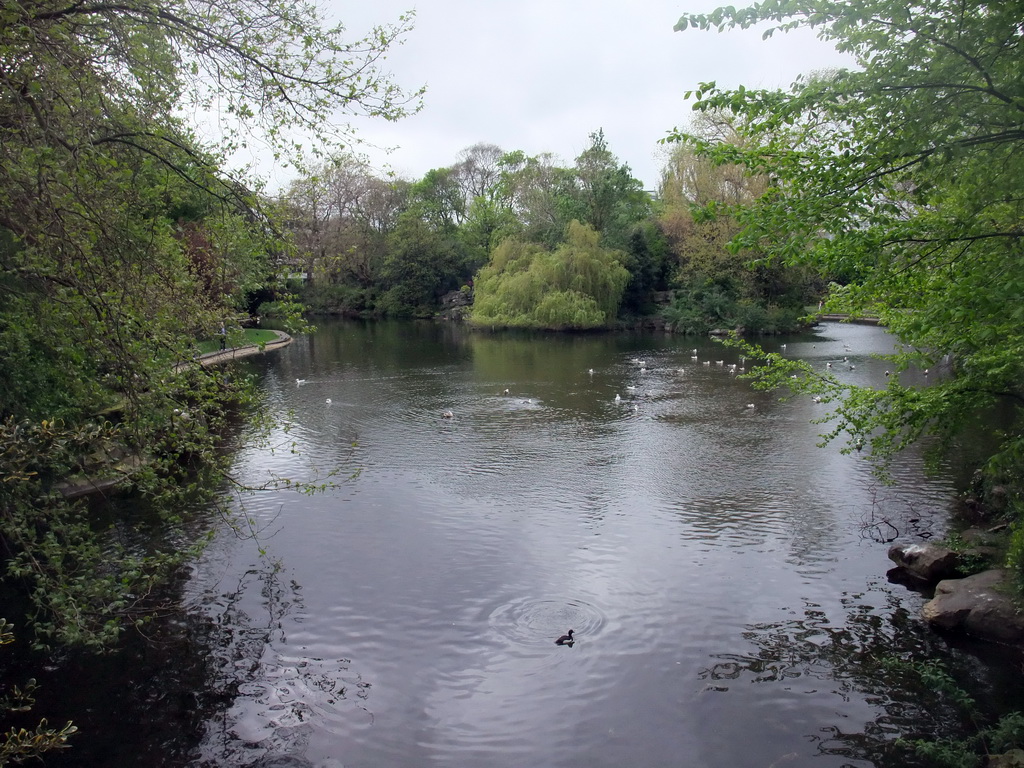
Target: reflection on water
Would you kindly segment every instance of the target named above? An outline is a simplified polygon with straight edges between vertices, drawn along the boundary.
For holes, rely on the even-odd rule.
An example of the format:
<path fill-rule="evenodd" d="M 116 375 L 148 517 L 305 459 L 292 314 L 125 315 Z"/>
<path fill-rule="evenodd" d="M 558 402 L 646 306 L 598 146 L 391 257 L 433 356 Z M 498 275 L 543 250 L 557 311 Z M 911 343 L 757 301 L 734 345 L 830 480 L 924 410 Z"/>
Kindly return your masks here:
<path fill-rule="evenodd" d="M 212 670 L 201 700 L 212 704 L 196 766 L 249 766 L 269 755 L 293 755 L 317 766 L 777 766 L 909 765 L 890 745 L 896 735 L 929 730 L 941 718 L 883 666 L 886 658 L 930 651 L 955 656 L 915 620 L 921 597 L 884 581 L 889 540 L 941 533 L 953 489 L 948 479 L 925 479 L 913 455 L 896 465 L 894 487 L 880 486 L 862 458 L 815 446 L 824 405 L 752 391 L 730 366 L 743 363 L 714 341 L 656 336 L 534 336 L 472 333 L 459 326 L 338 323 L 250 365 L 261 376 L 269 407 L 284 425 L 268 447 L 251 447 L 238 455 L 238 475 L 254 484 L 274 475 L 309 481 L 337 468 L 360 476 L 318 496 L 284 491 L 245 499 L 245 516 L 262 529 L 260 547 L 224 534 L 195 567 L 186 595 Z M 849 359 L 836 373 L 858 383 L 884 383 L 885 364 L 872 356 L 892 350 L 892 340 L 877 328 L 833 325 L 811 337 L 771 340 L 767 345 L 818 364 Z M 557 647 L 552 640 L 572 627 L 576 645 Z"/>
<path fill-rule="evenodd" d="M 879 485 L 861 458 L 816 446 L 822 405 L 753 391 L 729 366 L 742 362 L 714 342 L 655 337 L 478 335 L 453 326 L 338 323 L 258 364 L 271 409 L 291 426 L 280 442 L 295 441 L 298 452 L 249 449 L 239 457 L 239 472 L 254 480 L 268 472 L 304 480 L 341 463 L 359 479 L 316 497 L 284 492 L 247 501 L 247 515 L 271 523 L 262 559 L 250 544 L 225 537 L 205 556 L 190 586 L 191 605 L 214 623 L 209 640 L 227 705 L 209 722 L 198 765 L 249 765 L 267 754 L 298 754 L 315 765 L 374 766 L 866 765 L 901 764 L 889 745 L 895 735 L 921 728 L 932 717 L 882 671 L 886 657 L 919 653 L 931 640 L 915 619 L 920 597 L 885 582 L 887 538 L 914 535 L 909 519 L 940 533 L 952 490 L 946 480 L 925 478 L 911 455 L 896 466 L 896 486 Z M 884 364 L 871 356 L 893 346 L 883 331 L 858 326 L 828 326 L 812 340 L 787 340 L 785 352 L 821 364 L 846 357 L 855 367 L 836 372 L 860 383 L 884 381 Z M 552 641 L 572 627 L 579 641 L 569 649 Z M 881 520 L 898 534 L 880 535 Z"/>

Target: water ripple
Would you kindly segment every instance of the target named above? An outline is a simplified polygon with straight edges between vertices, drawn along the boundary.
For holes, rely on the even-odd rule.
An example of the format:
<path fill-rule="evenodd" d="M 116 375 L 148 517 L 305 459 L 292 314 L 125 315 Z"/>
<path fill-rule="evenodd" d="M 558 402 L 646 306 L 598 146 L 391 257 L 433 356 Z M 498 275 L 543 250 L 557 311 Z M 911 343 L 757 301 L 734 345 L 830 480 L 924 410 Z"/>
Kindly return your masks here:
<path fill-rule="evenodd" d="M 519 598 L 498 607 L 489 616 L 489 626 L 493 632 L 515 645 L 531 648 L 550 645 L 556 637 L 560 636 L 571 628 L 581 641 L 598 636 L 607 619 L 601 610 L 593 604 L 577 599 L 553 599 Z"/>
<path fill-rule="evenodd" d="M 224 570 L 213 590 L 193 604 L 216 620 L 226 639 L 210 653 L 231 701 L 206 740 L 224 764 L 249 765 L 257 749 L 299 747 L 315 765 L 334 757 L 348 765 L 429 766 L 726 765 L 752 768 L 790 757 L 792 764 L 838 765 L 815 752 L 821 732 L 843 722 L 866 723 L 886 715 L 877 705 L 887 681 L 872 678 L 871 659 L 897 640 L 885 623 L 898 612 L 864 597 L 864 620 L 840 596 L 880 590 L 866 583 L 887 568 L 886 544 L 860 533 L 864 519 L 903 522 L 927 517 L 921 507 L 942 508 L 949 483 L 924 481 L 914 456 L 894 467 L 897 488 L 881 488 L 861 458 L 817 447 L 821 407 L 806 400 L 781 402 L 728 372 L 735 353 L 708 341 L 589 336 L 529 338 L 473 334 L 447 327 L 378 324 L 368 328 L 338 324 L 266 361 L 267 406 L 289 416 L 290 429 L 275 436 L 276 452 L 248 449 L 239 456 L 239 477 L 268 471 L 300 479 L 339 462 L 363 470 L 352 486 L 309 497 L 292 493 L 253 498 L 249 516 L 277 533 L 263 543 L 282 570 L 230 584 L 232 568 L 255 568 L 248 558 L 212 550 L 205 571 Z M 885 342 L 879 329 L 839 328 L 819 347 L 791 340 L 789 354 L 846 354 L 841 340 Z M 578 640 L 571 648 L 553 645 L 570 627 Z M 848 663 L 851 652 L 867 664 Z"/>

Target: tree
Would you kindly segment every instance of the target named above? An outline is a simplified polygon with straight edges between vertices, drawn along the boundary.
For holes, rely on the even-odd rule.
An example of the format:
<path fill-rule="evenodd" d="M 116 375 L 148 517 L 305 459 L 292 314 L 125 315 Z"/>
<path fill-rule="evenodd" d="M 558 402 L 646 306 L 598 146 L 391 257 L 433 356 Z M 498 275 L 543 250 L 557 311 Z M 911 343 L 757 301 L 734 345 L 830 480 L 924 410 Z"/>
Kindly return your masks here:
<path fill-rule="evenodd" d="M 367 230 L 383 236 L 390 234 L 397 226 L 400 214 L 408 207 L 410 195 L 410 183 L 402 180 L 388 181 L 369 176 L 365 181 L 366 187 L 358 205 L 355 216 Z"/>
<path fill-rule="evenodd" d="M 591 145 L 576 158 L 574 192 L 571 198 L 575 204 L 571 210 L 574 217 L 589 225 L 602 234 L 607 245 L 616 248 L 624 248 L 634 225 L 649 216 L 651 208 L 649 196 L 643 191 L 641 183 L 633 177 L 629 165 L 621 164 L 608 146 L 602 129 L 590 135 Z"/>
<path fill-rule="evenodd" d="M 501 148 L 493 144 L 477 143 L 460 152 L 458 161 L 451 171 L 463 193 L 466 209 L 470 207 L 477 198 L 493 199 L 495 190 L 500 178 L 500 163 L 505 154 Z"/>
<path fill-rule="evenodd" d="M 381 273 L 382 283 L 386 291 L 383 300 L 383 308 L 387 314 L 399 316 L 418 315 L 431 315 L 445 293 L 458 287 L 461 277 L 468 279 L 469 275 L 460 275 L 461 248 L 453 234 L 434 229 L 413 209 L 401 215 L 396 230 L 388 237 L 387 252 L 384 258 Z"/>
<path fill-rule="evenodd" d="M 573 175 L 571 171 L 556 165 L 554 156 L 549 153 L 531 157 L 518 150 L 507 154 L 500 160 L 501 174 L 497 190 L 497 196 L 502 205 L 510 209 L 521 223 L 522 238 L 553 247 L 564 240 L 571 212 L 567 196 L 573 189 Z"/>
<path fill-rule="evenodd" d="M 375 178 L 365 160 L 346 153 L 313 167 L 305 174 L 291 183 L 284 196 L 289 212 L 288 225 L 300 259 L 306 266 L 307 285 L 321 281 L 353 281 L 365 287 L 374 281 L 381 252 L 380 243 L 393 227 L 397 212 L 393 209 L 395 187 Z"/>
<path fill-rule="evenodd" d="M 507 237 L 519 234 L 521 227 L 505 195 L 506 189 L 502 186 L 505 152 L 494 144 L 478 143 L 462 151 L 459 156 L 459 161 L 452 168 L 452 177 L 459 186 L 464 197 L 465 217 L 461 227 L 463 239 L 470 250 L 483 255 L 478 266 L 485 262 L 491 250 Z"/>
<path fill-rule="evenodd" d="M 223 155 L 254 137 L 266 142 L 280 158 L 295 158 L 298 143 L 315 137 L 318 150 L 349 134 L 337 112 L 396 119 L 415 107 L 419 92 L 406 93 L 378 66 L 381 58 L 412 22 L 407 16 L 354 42 L 345 42 L 342 28 L 327 28 L 313 5 L 272 0 L 69 3 L 0 1 L 0 407 L 0 476 L 0 541 L 10 582 L 26 589 L 37 607 L 36 627 L 42 639 L 96 644 L 114 639 L 124 626 L 144 619 L 153 586 L 192 553 L 187 547 L 140 553 L 91 527 L 81 505 L 61 499 L 56 483 L 72 472 L 88 471 L 94 453 L 137 453 L 149 459 L 132 479 L 174 526 L 178 501 L 202 484 L 195 471 L 224 472 L 224 460 L 214 449 L 233 405 L 245 400 L 245 385 L 213 371 L 173 370 L 192 361 L 195 341 L 227 321 L 244 319 L 247 294 L 275 280 L 276 261 L 286 250 L 271 205 L 223 167 Z M 205 146 L 180 116 L 206 110 L 224 131 L 219 147 Z M 113 408 L 120 423 L 108 423 Z"/>
<path fill-rule="evenodd" d="M 56 417 L 53 388 L 29 389 L 22 375 L 51 368 L 88 383 L 109 373 L 124 386 L 148 380 L 138 372 L 190 357 L 193 337 L 229 318 L 241 302 L 226 289 L 217 296 L 193 288 L 237 254 L 247 232 L 249 267 L 262 281 L 271 277 L 268 256 L 284 250 L 263 200 L 222 170 L 218 156 L 202 147 L 177 114 L 219 98 L 226 122 L 239 119 L 224 148 L 233 148 L 244 130 L 258 130 L 284 154 L 290 133 L 317 130 L 323 140 L 336 134 L 332 109 L 396 118 L 405 113 L 406 95 L 375 67 L 381 55 L 408 27 L 407 19 L 352 44 L 343 42 L 341 29 L 325 29 L 313 6 L 260 0 L 224 5 L 215 0 L 160 4 L 131 0 L 127 3 L 5 3 L 2 7 L 0 90 L 0 228 L 3 238 L 0 287 L 10 298 L 0 329 L 11 341 L 3 372 L 12 392 L 50 398 L 43 408 L 24 402 L 0 409 L 2 415 Z M 63 402 L 88 414 L 103 397 L 103 385 L 77 385 Z"/>
<path fill-rule="evenodd" d="M 538 245 L 509 239 L 494 250 L 490 263 L 478 273 L 472 323 L 489 327 L 518 327 L 563 330 L 607 327 L 615 318 L 630 273 L 620 263 L 626 256 L 620 252 L 603 248 L 599 244 L 600 234 L 586 225 L 573 221 L 570 225 L 566 242 L 550 252 Z"/>
<path fill-rule="evenodd" d="M 678 143 L 672 149 L 663 168 L 659 195 L 662 202 L 659 221 L 670 242 L 678 263 L 677 281 L 685 284 L 693 281 L 726 280 L 740 287 L 749 275 L 748 265 L 761 254 L 757 251 L 732 249 L 727 246 L 740 229 L 731 213 L 741 207 L 754 202 L 765 190 L 764 177 L 751 177 L 742 165 L 717 163 L 702 156 L 690 146 Z M 734 145 L 742 141 L 731 120 L 723 114 L 701 113 L 691 126 L 692 134 L 711 144 Z"/>
<path fill-rule="evenodd" d="M 650 314 L 653 309 L 653 292 L 667 289 L 669 275 L 666 239 L 653 222 L 648 221 L 634 227 L 626 249 L 627 259 L 624 264 L 631 276 L 623 296 L 620 311 L 638 314 Z"/>
<path fill-rule="evenodd" d="M 897 371 L 914 366 L 928 370 L 950 360 L 951 373 L 926 387 L 905 387 L 895 375 L 881 391 L 846 386 L 830 378 L 807 377 L 797 381 L 823 389 L 836 405 L 833 437 L 848 432 L 852 447 L 865 443 L 880 458 L 928 435 L 938 436 L 940 447 L 970 425 L 978 408 L 999 405 L 1013 411 L 988 469 L 1021 484 L 1024 461 L 1024 304 L 1019 300 L 1024 293 L 1024 40 L 1021 36 L 1024 3 L 954 3 L 932 0 L 908 5 L 891 0 L 862 0 L 852 3 L 817 0 L 770 0 L 751 7 L 682 16 L 676 28 L 725 29 L 766 23 L 765 36 L 804 25 L 856 58 L 858 69 L 825 73 L 799 81 L 788 91 L 725 90 L 707 82 L 696 89 L 697 111 L 727 110 L 740 117 L 741 144 L 722 144 L 679 132 L 672 137 L 718 163 L 739 164 L 771 181 L 754 203 L 733 209 L 741 228 L 733 247 L 760 249 L 769 258 L 849 277 L 841 296 L 843 310 L 877 313 L 906 346 L 892 358 Z M 767 383 L 789 377 L 784 362 L 775 358 Z M 1024 542 L 1021 537 L 1016 556 L 1020 563 Z"/>
<path fill-rule="evenodd" d="M 650 214 L 651 201 L 638 180 L 634 179 L 628 165 L 620 164 L 608 147 L 603 132 L 599 130 L 590 136 L 591 145 L 578 156 L 573 167 L 568 168 L 557 165 L 553 156 L 549 152 L 531 158 L 520 151 L 511 152 L 502 157 L 498 164 L 501 171 L 494 195 L 497 200 L 511 208 L 523 224 L 522 236 L 551 248 L 564 241 L 569 223 L 574 220 L 583 222 L 600 232 L 609 247 L 625 249 L 632 227 Z"/>
<path fill-rule="evenodd" d="M 324 263 L 328 255 L 328 231 L 332 218 L 336 218 L 337 212 L 326 178 L 318 173 L 307 177 L 295 180 L 290 183 L 285 195 L 285 199 L 288 211 L 288 224 L 292 232 L 297 251 L 297 255 L 307 280 L 313 280 L 317 266 Z"/>
<path fill-rule="evenodd" d="M 518 236 L 522 230 L 521 223 L 510 208 L 483 197 L 477 197 L 472 203 L 462 228 L 462 235 L 468 247 L 483 254 L 485 262 L 489 253 L 504 240 L 510 237 Z"/>
<path fill-rule="evenodd" d="M 451 230 L 461 224 L 465 218 L 467 205 L 455 173 L 451 168 L 429 170 L 421 181 L 414 183 L 410 191 L 413 203 L 418 209 L 419 215 L 434 228 Z"/>
<path fill-rule="evenodd" d="M 686 208 L 716 206 L 732 207 L 750 204 L 764 193 L 767 179 L 762 175 L 752 174 L 741 164 L 725 164 L 703 157 L 687 145 L 677 144 L 672 147 L 662 171 L 659 196 L 666 204 Z M 709 110 L 695 114 L 688 132 L 705 142 L 732 145 L 742 145 L 743 135 L 731 113 Z"/>
<path fill-rule="evenodd" d="M 730 245 L 741 229 L 733 213 L 743 206 L 753 204 L 766 189 L 767 177 L 750 173 L 740 164 L 719 164 L 683 144 L 673 145 L 661 174 L 659 224 L 668 241 L 675 263 L 674 277 L 675 301 L 665 314 L 680 331 L 703 333 L 715 328 L 742 328 L 747 332 L 795 330 L 808 294 L 808 281 L 802 269 L 763 258 L 763 253 L 755 248 L 735 248 Z M 731 115 L 718 112 L 699 113 L 691 125 L 691 133 L 712 144 L 740 144 L 744 141 Z"/>

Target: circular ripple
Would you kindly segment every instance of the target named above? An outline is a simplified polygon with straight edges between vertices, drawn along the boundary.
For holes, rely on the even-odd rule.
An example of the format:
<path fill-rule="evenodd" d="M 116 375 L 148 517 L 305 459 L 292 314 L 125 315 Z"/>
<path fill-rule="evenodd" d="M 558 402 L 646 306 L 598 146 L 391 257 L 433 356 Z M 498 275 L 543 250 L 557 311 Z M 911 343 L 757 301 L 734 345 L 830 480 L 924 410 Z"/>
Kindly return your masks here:
<path fill-rule="evenodd" d="M 595 606 L 579 599 L 544 599 L 522 598 L 500 606 L 491 613 L 489 621 L 493 631 L 516 644 L 525 645 L 546 645 L 571 628 L 580 640 L 597 635 L 606 622 L 606 616 Z"/>

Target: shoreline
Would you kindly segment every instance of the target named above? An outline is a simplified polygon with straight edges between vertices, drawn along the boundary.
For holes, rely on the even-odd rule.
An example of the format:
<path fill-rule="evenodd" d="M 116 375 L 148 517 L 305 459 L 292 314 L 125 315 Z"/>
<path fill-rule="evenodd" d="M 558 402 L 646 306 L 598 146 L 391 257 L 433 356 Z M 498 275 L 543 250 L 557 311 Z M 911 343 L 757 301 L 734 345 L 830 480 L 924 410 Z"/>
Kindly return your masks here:
<path fill-rule="evenodd" d="M 113 467 L 113 474 L 101 478 L 83 477 L 67 480 L 56 485 L 57 490 L 65 499 L 70 500 L 111 491 L 142 465 L 142 459 L 137 456 L 128 456 Z M 277 339 L 261 345 L 248 345 L 209 352 L 199 356 L 192 362 L 174 365 L 174 371 L 178 372 L 189 366 L 197 364 L 204 367 L 223 363 L 282 348 L 292 343 L 294 339 L 286 332 L 274 330 Z"/>
<path fill-rule="evenodd" d="M 194 363 L 178 363 L 175 367 L 176 372 L 187 366 L 196 363 L 202 366 L 214 365 L 278 349 L 290 344 L 295 340 L 290 335 L 282 331 L 270 329 L 276 334 L 277 339 L 261 345 L 246 345 L 239 347 L 233 347 L 202 354 L 195 358 Z"/>

